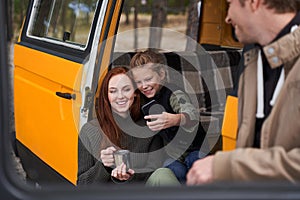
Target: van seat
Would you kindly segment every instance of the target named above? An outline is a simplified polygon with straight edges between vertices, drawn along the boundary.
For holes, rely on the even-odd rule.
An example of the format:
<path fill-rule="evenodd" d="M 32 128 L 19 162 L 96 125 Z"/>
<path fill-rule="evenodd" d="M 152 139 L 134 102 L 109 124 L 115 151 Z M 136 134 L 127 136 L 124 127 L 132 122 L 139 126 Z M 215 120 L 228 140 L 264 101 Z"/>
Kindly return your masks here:
<path fill-rule="evenodd" d="M 164 52 L 165 63 L 168 67 L 167 73 L 168 75 L 168 81 L 182 87 L 190 95 L 195 95 L 199 107 L 200 117 L 200 121 L 205 131 L 207 131 L 212 138 L 219 137 L 222 124 L 225 104 L 227 95 L 231 93 L 235 82 L 237 82 L 238 71 L 238 67 L 242 51 L 240 50 L 219 50 L 221 51 L 179 52 Z M 112 67 L 121 66 L 130 66 L 130 60 L 136 52 L 129 52 L 125 53 L 121 52 L 113 52 Z M 214 141 L 209 143 L 214 144 Z"/>

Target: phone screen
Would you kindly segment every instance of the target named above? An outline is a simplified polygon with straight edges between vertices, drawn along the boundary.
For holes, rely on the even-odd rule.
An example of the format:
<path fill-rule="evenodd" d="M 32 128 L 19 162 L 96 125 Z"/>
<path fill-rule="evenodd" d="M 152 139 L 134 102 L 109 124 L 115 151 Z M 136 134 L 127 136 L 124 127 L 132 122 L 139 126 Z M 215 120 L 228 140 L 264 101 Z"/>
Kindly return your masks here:
<path fill-rule="evenodd" d="M 164 107 L 156 102 L 155 100 L 152 100 L 146 104 L 141 107 L 143 108 L 141 108 L 144 115 L 144 116 L 149 115 L 160 114 L 165 111 Z"/>

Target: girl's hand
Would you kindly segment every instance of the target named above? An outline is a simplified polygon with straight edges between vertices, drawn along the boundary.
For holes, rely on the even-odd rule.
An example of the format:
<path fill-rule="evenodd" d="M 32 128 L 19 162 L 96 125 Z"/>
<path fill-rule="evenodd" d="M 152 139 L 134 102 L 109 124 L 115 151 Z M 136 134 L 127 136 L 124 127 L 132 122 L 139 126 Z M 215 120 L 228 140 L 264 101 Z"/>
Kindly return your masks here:
<path fill-rule="evenodd" d="M 107 167 L 113 167 L 115 164 L 113 153 L 116 151 L 115 147 L 111 146 L 112 147 L 109 147 L 103 150 L 100 151 L 101 155 L 100 155 L 103 165 Z"/>
<path fill-rule="evenodd" d="M 181 122 L 182 117 L 186 117 L 182 114 L 173 114 L 165 112 L 161 113 L 163 114 L 149 115 L 144 117 L 144 119 L 149 120 L 151 121 L 147 121 L 147 125 L 151 131 L 158 131 L 171 127 L 175 126 L 179 126 Z"/>
<path fill-rule="evenodd" d="M 113 170 L 112 171 L 111 176 L 119 180 L 124 181 L 125 181 L 131 178 L 134 174 L 135 173 L 134 170 L 130 169 L 126 172 L 126 166 L 123 162 L 120 166 L 118 166 Z"/>

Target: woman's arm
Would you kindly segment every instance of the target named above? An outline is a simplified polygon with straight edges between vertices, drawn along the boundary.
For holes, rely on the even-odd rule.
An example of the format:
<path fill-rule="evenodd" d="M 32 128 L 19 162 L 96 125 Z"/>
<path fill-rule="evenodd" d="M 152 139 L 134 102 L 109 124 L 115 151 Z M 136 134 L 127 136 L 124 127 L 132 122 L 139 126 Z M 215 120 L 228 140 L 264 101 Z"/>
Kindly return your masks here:
<path fill-rule="evenodd" d="M 97 159 L 86 149 L 85 144 L 84 146 L 82 142 L 79 138 L 78 143 L 78 166 L 77 181 L 77 185 L 93 184 L 94 183 L 108 182 L 110 179 L 110 174 L 112 169 L 104 166 L 101 161 Z"/>
<path fill-rule="evenodd" d="M 77 183 L 78 185 L 85 184 L 90 184 L 95 183 L 106 182 L 110 181 L 110 176 L 112 169 L 109 167 L 105 167 L 102 162 L 100 158 L 100 144 L 102 140 L 101 133 L 98 127 L 94 124 L 89 122 L 82 127 L 78 140 L 78 164 Z"/>

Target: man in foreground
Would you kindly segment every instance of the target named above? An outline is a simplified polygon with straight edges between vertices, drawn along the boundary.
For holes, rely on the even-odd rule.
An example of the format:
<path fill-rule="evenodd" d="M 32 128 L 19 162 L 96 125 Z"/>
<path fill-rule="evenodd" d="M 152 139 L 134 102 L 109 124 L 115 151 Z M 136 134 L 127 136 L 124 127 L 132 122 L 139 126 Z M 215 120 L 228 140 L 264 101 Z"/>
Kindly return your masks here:
<path fill-rule="evenodd" d="M 300 44 L 300 13 L 297 13 L 299 0 L 227 0 L 229 7 L 226 22 L 232 25 L 239 40 L 244 44 L 255 44 L 255 47 L 244 53 L 245 68 L 240 77 L 238 96 L 239 100 L 238 111 L 238 130 L 237 149 L 229 152 L 218 152 L 212 156 L 196 161 L 187 175 L 187 185 L 194 185 L 219 181 L 283 181 L 296 182 L 300 181 L 300 125 L 299 121 L 300 115 Z"/>

